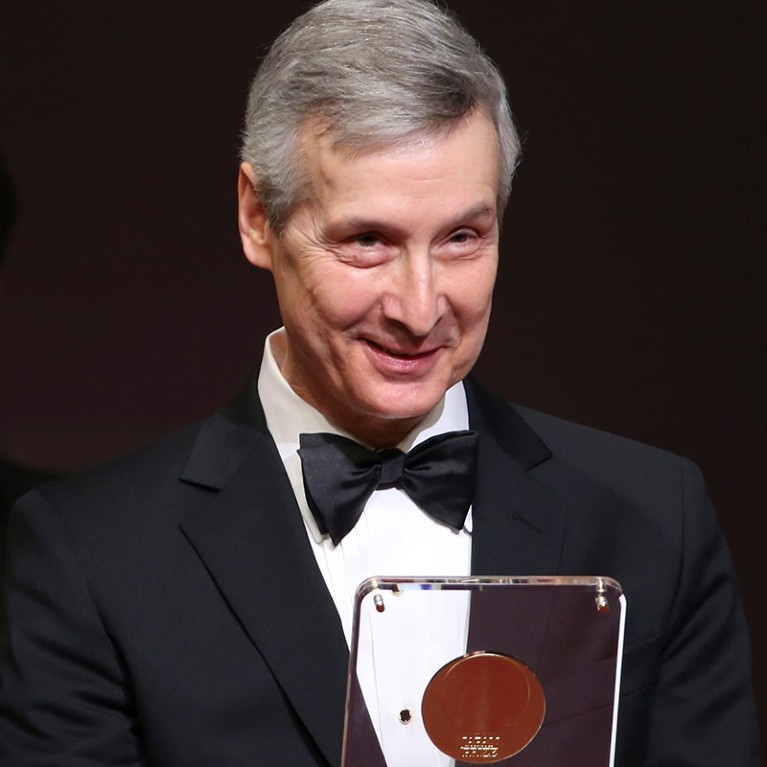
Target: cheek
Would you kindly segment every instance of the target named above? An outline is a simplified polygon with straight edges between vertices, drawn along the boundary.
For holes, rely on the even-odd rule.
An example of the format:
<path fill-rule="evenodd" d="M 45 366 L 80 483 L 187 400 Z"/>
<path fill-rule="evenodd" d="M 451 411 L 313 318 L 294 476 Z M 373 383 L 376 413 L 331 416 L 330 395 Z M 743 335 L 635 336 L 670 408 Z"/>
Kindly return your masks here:
<path fill-rule="evenodd" d="M 495 269 L 485 269 L 470 275 L 464 275 L 458 284 L 453 294 L 455 299 L 453 306 L 460 323 L 464 326 L 463 330 L 468 333 L 474 331 L 483 333 L 489 319 L 492 301 L 492 297 L 495 280 Z"/>
<path fill-rule="evenodd" d="M 334 268 L 329 268 L 315 281 L 311 297 L 317 312 L 327 324 L 331 324 L 335 329 L 342 330 L 350 328 L 362 321 L 369 319 L 375 315 L 381 303 L 381 294 L 374 275 L 369 271 L 334 264 Z"/>
<path fill-rule="evenodd" d="M 301 324 L 309 334 L 322 337 L 324 342 L 333 344 L 334 334 L 350 329 L 374 313 L 377 305 L 376 293 L 371 284 L 370 275 L 357 270 L 352 270 L 332 265 L 318 265 L 313 269 L 308 269 L 302 274 L 294 274 L 285 293 L 285 298 L 295 322 Z"/>

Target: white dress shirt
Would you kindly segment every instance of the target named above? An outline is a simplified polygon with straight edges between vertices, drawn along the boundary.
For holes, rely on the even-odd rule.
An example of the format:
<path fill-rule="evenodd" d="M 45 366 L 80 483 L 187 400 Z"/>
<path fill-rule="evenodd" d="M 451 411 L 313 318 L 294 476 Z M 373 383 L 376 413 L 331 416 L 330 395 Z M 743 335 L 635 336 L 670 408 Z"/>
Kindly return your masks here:
<path fill-rule="evenodd" d="M 397 487 L 373 491 L 355 528 L 336 546 L 319 532 L 305 496 L 300 458 L 298 453 L 300 433 L 327 432 L 355 438 L 330 424 L 322 414 L 295 393 L 281 373 L 271 347 L 272 340 L 283 328 L 267 337 L 257 386 L 268 428 L 278 448 L 302 514 L 317 563 L 336 606 L 347 643 L 351 644 L 354 597 L 358 585 L 370 576 L 462 576 L 470 574 L 471 542 L 471 509 L 462 531 L 456 531 L 425 514 Z M 416 621 L 411 630 L 413 647 L 420 648 L 397 661 L 376 666 L 376 655 L 381 658 L 387 629 L 384 622 L 370 631 L 362 632 L 365 638 L 358 649 L 358 670 L 362 691 L 388 764 L 419 767 L 444 767 L 454 762 L 436 751 L 420 724 L 420 705 L 425 686 L 443 662 L 465 653 L 468 616 L 468 601 L 457 610 L 454 602 L 440 610 L 436 599 L 425 620 Z M 468 409 L 462 383 L 449 388 L 442 401 L 397 447 L 406 452 L 413 446 L 439 433 L 468 429 Z M 413 718 L 408 725 L 400 722 L 400 711 L 408 710 Z M 379 704 L 379 700 L 397 701 L 395 705 Z"/>

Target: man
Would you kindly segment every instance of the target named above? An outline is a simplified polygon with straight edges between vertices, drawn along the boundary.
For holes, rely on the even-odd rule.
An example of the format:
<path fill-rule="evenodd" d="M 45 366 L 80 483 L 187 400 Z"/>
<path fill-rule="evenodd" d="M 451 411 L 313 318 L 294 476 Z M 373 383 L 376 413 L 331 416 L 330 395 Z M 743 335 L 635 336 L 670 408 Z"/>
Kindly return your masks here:
<path fill-rule="evenodd" d="M 268 338 L 258 379 L 229 410 L 119 462 L 30 495 L 13 514 L 8 604 L 11 628 L 5 643 L 0 694 L 0 756 L 15 767 L 105 765 L 338 765 L 340 757 L 353 588 L 370 574 L 605 574 L 622 582 L 630 607 L 622 680 L 617 765 L 754 765 L 758 763 L 747 634 L 727 550 L 695 467 L 677 457 L 506 404 L 467 377 L 484 342 L 497 264 L 499 225 L 518 151 L 501 78 L 474 41 L 447 15 L 427 0 L 328 0 L 301 16 L 275 43 L 251 86 L 239 187 L 239 225 L 246 257 L 273 275 L 285 327 Z M 333 486 L 330 464 L 354 454 L 383 481 L 358 505 L 333 493 L 329 518 L 313 480 Z M 425 500 L 412 501 L 401 452 L 440 452 L 449 444 L 462 452 Z M 374 722 L 384 740 L 402 723 Z"/>

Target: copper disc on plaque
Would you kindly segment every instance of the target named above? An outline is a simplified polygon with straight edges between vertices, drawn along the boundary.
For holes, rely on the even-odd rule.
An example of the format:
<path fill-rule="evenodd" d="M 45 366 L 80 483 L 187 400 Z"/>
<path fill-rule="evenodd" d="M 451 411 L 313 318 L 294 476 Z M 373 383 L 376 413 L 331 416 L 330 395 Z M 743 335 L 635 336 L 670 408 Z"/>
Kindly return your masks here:
<path fill-rule="evenodd" d="M 518 659 L 499 653 L 479 651 L 457 658 L 441 668 L 427 685 L 422 704 L 422 718 L 427 734 L 438 749 L 456 760 L 467 763 L 493 763 L 513 756 L 528 746 L 540 729 L 545 715 L 546 705 L 543 688 L 532 670 Z"/>

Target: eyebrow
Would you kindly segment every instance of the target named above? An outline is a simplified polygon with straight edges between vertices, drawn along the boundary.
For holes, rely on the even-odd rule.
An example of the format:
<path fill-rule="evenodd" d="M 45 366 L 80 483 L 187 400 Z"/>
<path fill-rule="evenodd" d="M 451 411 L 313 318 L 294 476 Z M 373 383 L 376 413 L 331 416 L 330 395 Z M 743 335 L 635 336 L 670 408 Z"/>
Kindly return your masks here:
<path fill-rule="evenodd" d="M 484 203 L 480 203 L 465 211 L 454 219 L 455 224 L 459 223 L 460 221 L 473 220 L 477 218 L 496 218 L 496 209 Z"/>

